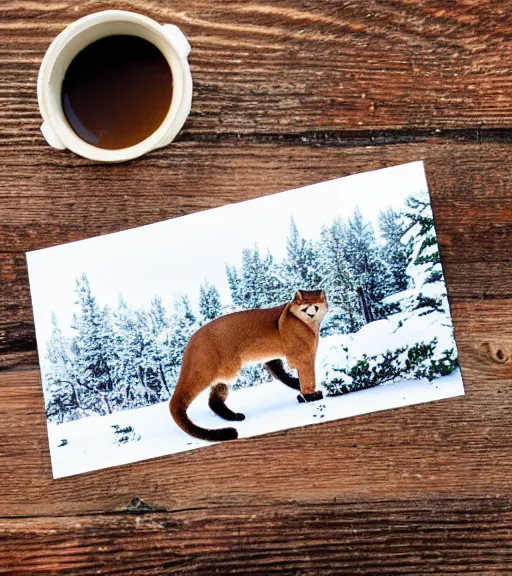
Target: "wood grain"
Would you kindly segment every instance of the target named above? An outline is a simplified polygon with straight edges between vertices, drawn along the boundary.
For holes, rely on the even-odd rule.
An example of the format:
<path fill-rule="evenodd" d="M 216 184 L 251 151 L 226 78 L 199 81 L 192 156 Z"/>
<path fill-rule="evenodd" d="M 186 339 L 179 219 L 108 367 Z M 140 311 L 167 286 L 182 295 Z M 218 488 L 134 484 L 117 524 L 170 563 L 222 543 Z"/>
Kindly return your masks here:
<path fill-rule="evenodd" d="M 335 500 L 306 506 L 299 504 L 274 506 L 270 523 L 265 506 L 218 506 L 166 512 L 144 512 L 124 514 L 0 521 L 0 531 L 9 534 L 1 560 L 11 575 L 48 573 L 71 574 L 168 574 L 191 575 L 229 574 L 266 576 L 272 574 L 319 575 L 382 575 L 471 574 L 488 575 L 509 574 L 512 567 L 512 550 L 510 544 L 512 513 L 511 503 L 502 498 L 491 497 L 480 499 L 450 499 L 353 502 Z"/>
<path fill-rule="evenodd" d="M 512 130 L 512 1 L 481 0 L 360 0 L 221 2 L 210 0 L 121 0 L 114 7 L 142 12 L 161 22 L 177 23 L 192 41 L 193 111 L 176 143 L 134 162 L 106 167 L 48 148 L 40 133 L 36 94 L 37 70 L 46 49 L 58 32 L 78 17 L 109 7 L 99 2 L 4 0 L 0 10 L 0 148 L 0 417 L 0 574 L 155 574 L 426 575 L 495 575 L 512 573 L 512 278 L 512 190 L 510 177 Z M 86 238 L 350 174 L 420 159 L 425 161 L 467 393 L 465 397 L 362 416 L 58 480 L 52 481 L 24 252 Z"/>

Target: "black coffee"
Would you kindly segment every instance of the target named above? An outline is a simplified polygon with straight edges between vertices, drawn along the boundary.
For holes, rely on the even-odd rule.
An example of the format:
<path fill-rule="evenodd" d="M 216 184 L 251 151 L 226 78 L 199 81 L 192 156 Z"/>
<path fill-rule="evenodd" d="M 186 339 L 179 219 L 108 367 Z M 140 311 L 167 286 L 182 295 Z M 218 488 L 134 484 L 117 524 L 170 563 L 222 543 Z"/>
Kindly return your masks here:
<path fill-rule="evenodd" d="M 121 149 L 137 144 L 155 132 L 163 121 L 169 110 L 172 98 L 172 75 L 168 62 L 160 51 L 151 42 L 135 36 L 118 35 L 103 38 L 87 46 L 74 58 L 65 74 L 62 86 L 62 107 L 69 124 L 78 136 L 94 146 L 106 149 Z"/>

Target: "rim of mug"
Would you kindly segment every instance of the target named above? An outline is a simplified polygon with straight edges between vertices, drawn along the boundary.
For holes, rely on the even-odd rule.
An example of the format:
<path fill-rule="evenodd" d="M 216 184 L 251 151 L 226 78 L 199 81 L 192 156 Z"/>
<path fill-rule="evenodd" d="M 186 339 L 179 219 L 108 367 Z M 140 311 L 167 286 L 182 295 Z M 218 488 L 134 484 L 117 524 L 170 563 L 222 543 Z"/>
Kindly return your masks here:
<path fill-rule="evenodd" d="M 107 10 L 88 15 L 77 20 L 64 29 L 53 41 L 47 51 L 40 66 L 37 89 L 39 106 L 44 123 L 48 123 L 53 131 L 64 147 L 81 156 L 93 160 L 105 162 L 121 162 L 136 158 L 167 143 L 162 141 L 173 131 L 178 132 L 185 120 L 189 110 L 192 97 L 192 87 L 186 76 L 190 74 L 187 60 L 182 56 L 170 36 L 166 33 L 165 26 L 148 17 L 133 12 L 118 10 Z M 61 105 L 55 103 L 56 99 L 52 95 L 54 88 L 51 84 L 51 77 L 58 58 L 73 39 L 86 30 L 110 22 L 127 22 L 149 29 L 162 39 L 168 50 L 164 51 L 161 46 L 157 46 L 170 66 L 173 82 L 172 97 L 168 112 L 159 127 L 145 139 L 129 147 L 117 149 L 105 149 L 90 144 L 80 138 L 68 123 Z M 176 131 L 176 124 L 187 107 L 183 120 Z M 80 47 L 71 57 L 71 60 L 85 47 Z M 108 33 L 98 39 L 109 36 Z"/>

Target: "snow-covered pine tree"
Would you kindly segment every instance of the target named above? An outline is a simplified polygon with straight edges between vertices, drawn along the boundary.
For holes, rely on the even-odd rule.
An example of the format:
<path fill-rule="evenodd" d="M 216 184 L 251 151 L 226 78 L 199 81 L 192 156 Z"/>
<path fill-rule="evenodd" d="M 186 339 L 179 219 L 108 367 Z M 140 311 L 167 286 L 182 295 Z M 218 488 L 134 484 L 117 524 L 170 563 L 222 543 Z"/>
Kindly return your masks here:
<path fill-rule="evenodd" d="M 64 336 L 58 324 L 56 316 L 52 313 L 52 323 L 53 327 L 51 337 L 47 344 L 46 358 L 51 364 L 51 369 L 45 373 L 44 381 L 46 402 L 46 412 L 48 420 L 60 423 L 80 418 L 86 413 L 83 398 L 87 391 L 83 386 L 76 374 L 70 340 Z"/>
<path fill-rule="evenodd" d="M 154 334 L 158 335 L 165 331 L 169 328 L 169 320 L 167 317 L 167 313 L 163 304 L 160 296 L 156 296 L 152 299 L 148 313 L 148 318 L 150 323 L 151 329 Z"/>
<path fill-rule="evenodd" d="M 135 313 L 129 307 L 120 294 L 117 308 L 114 313 L 114 324 L 115 342 L 117 358 L 115 375 L 118 383 L 116 391 L 116 404 L 123 408 L 134 408 L 144 405 L 145 401 L 144 383 L 138 368 L 141 356 L 142 340 L 139 333 Z"/>
<path fill-rule="evenodd" d="M 241 279 L 235 266 L 226 265 L 226 273 L 228 284 L 230 289 L 231 297 L 232 302 L 235 309 L 243 309 L 243 300 L 241 283 Z"/>
<path fill-rule="evenodd" d="M 388 282 L 389 278 L 389 271 L 379 252 L 374 233 L 371 224 L 364 221 L 360 208 L 356 208 L 352 217 L 349 218 L 345 241 L 345 254 L 355 278 L 362 306 L 368 312 L 365 314 L 367 322 L 377 319 L 382 313 L 381 301 L 389 292 Z"/>
<path fill-rule="evenodd" d="M 155 296 L 152 301 L 148 314 L 151 343 L 149 347 L 149 353 L 154 371 L 158 376 L 160 384 L 160 398 L 164 400 L 170 397 L 171 391 L 170 374 L 168 373 L 170 369 L 168 360 L 169 354 L 169 333 L 170 323 L 165 309 L 159 296 Z"/>
<path fill-rule="evenodd" d="M 442 271 L 439 250 L 434 225 L 433 215 L 427 192 L 422 192 L 416 195 L 409 196 L 406 201 L 407 209 L 406 216 L 410 223 L 409 228 L 415 224 L 419 225 L 418 231 L 416 235 L 417 240 L 414 244 L 414 263 L 417 265 L 427 264 L 428 275 L 425 279 L 427 282 L 438 281 Z"/>
<path fill-rule="evenodd" d="M 313 242 L 300 236 L 299 231 L 292 216 L 290 223 L 290 230 L 286 244 L 287 253 L 282 266 L 288 290 L 292 295 L 295 291 L 300 289 L 309 290 L 317 289 L 322 280 L 320 270 L 319 255 Z"/>
<path fill-rule="evenodd" d="M 150 405 L 168 398 L 171 392 L 170 377 L 170 368 L 168 363 L 169 335 L 169 321 L 160 298 L 155 296 L 147 313 L 143 308 L 134 311 L 130 309 L 121 296 L 115 315 L 116 349 L 118 361 L 116 365 L 117 386 L 113 395 L 117 407 L 125 409 Z"/>
<path fill-rule="evenodd" d="M 411 238 L 412 248 L 411 264 L 408 271 L 416 288 L 421 288 L 420 292 L 416 297 L 416 309 L 422 308 L 425 314 L 434 311 L 444 312 L 448 310 L 448 304 L 434 224 L 433 215 L 427 191 L 423 191 L 406 199 L 407 210 L 405 215 L 408 225 L 405 237 Z"/>
<path fill-rule="evenodd" d="M 268 266 L 266 273 L 265 284 L 266 299 L 264 307 L 270 307 L 285 304 L 293 298 L 298 288 L 296 284 L 291 284 L 289 279 L 284 271 L 284 267 L 282 262 L 277 262 L 271 254 L 267 252 Z"/>
<path fill-rule="evenodd" d="M 199 325 L 195 316 L 192 311 L 189 299 L 185 296 L 180 296 L 175 300 L 174 307 L 174 313 L 171 319 L 171 335 L 169 341 L 169 365 L 173 380 L 171 385 L 175 385 L 178 378 L 184 351 L 193 333 L 198 329 Z"/>
<path fill-rule="evenodd" d="M 205 323 L 210 321 L 222 315 L 222 305 L 218 289 L 213 285 L 206 281 L 200 287 L 199 306 L 202 319 Z"/>
<path fill-rule="evenodd" d="M 76 365 L 80 379 L 91 395 L 89 401 L 96 401 L 96 411 L 102 414 L 112 413 L 112 405 L 110 397 L 116 385 L 115 370 L 115 365 L 117 361 L 114 333 L 112 327 L 111 313 L 108 307 L 100 308 L 91 292 L 90 285 L 86 275 L 82 273 L 82 276 L 76 279 L 76 292 L 78 296 L 77 303 L 80 307 L 80 314 L 74 315 L 72 327 L 77 331 L 73 344 L 77 356 Z"/>
<path fill-rule="evenodd" d="M 389 268 L 390 274 L 388 289 L 388 293 L 391 294 L 405 290 L 408 285 L 408 278 L 407 269 L 412 252 L 412 243 L 410 239 L 408 241 L 402 240 L 406 230 L 405 217 L 399 212 L 395 212 L 390 205 L 387 209 L 379 213 L 379 221 L 380 233 L 385 242 L 382 248 L 382 255 Z"/>
<path fill-rule="evenodd" d="M 326 290 L 329 303 L 329 312 L 321 328 L 321 335 L 333 333 L 349 333 L 356 332 L 364 323 L 361 306 L 356 290 L 357 286 L 355 279 L 345 255 L 346 245 L 346 227 L 340 219 L 336 219 L 331 226 L 322 228 L 319 249 L 319 261 L 323 279 L 321 287 Z"/>
<path fill-rule="evenodd" d="M 165 361 L 166 357 L 157 340 L 157 334 L 153 329 L 149 314 L 148 315 L 142 307 L 135 312 L 137 336 L 137 340 L 140 347 L 139 350 L 140 355 L 137 359 L 137 367 L 139 374 L 140 381 L 143 387 L 145 404 L 150 405 L 169 397 L 170 393 L 165 377 L 162 379 L 161 363 Z"/>
<path fill-rule="evenodd" d="M 153 366 L 150 349 L 154 341 L 150 323 L 143 309 L 134 310 L 134 332 L 133 336 L 132 361 L 140 383 L 140 389 L 143 395 L 144 404 L 149 405 L 158 402 L 159 398 L 159 391 L 160 387 Z"/>
<path fill-rule="evenodd" d="M 271 254 L 267 252 L 266 256 L 261 256 L 258 247 L 254 245 L 253 249 L 243 249 L 242 254 L 242 265 L 239 271 L 234 267 L 227 267 L 227 278 L 230 286 L 232 299 L 234 306 L 239 309 L 249 309 L 266 307 L 282 303 L 288 299 L 290 290 L 286 288 Z"/>
<path fill-rule="evenodd" d="M 268 258 L 262 258 L 256 245 L 253 249 L 244 249 L 242 253 L 242 268 L 241 273 L 242 285 L 243 305 L 244 309 L 259 308 L 264 307 L 268 300 L 268 295 L 266 289 L 268 269 L 270 263 Z"/>

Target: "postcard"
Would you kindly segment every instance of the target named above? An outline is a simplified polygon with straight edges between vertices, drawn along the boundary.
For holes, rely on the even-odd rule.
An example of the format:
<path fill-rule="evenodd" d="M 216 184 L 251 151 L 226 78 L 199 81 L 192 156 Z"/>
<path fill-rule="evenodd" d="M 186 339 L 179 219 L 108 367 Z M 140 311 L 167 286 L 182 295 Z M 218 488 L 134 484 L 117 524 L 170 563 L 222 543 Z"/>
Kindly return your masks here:
<path fill-rule="evenodd" d="M 459 396 L 464 392 L 426 178 L 421 161 L 316 184 L 125 231 L 27 253 L 27 257 L 54 478 L 86 472 L 269 433 L 392 408 Z"/>

